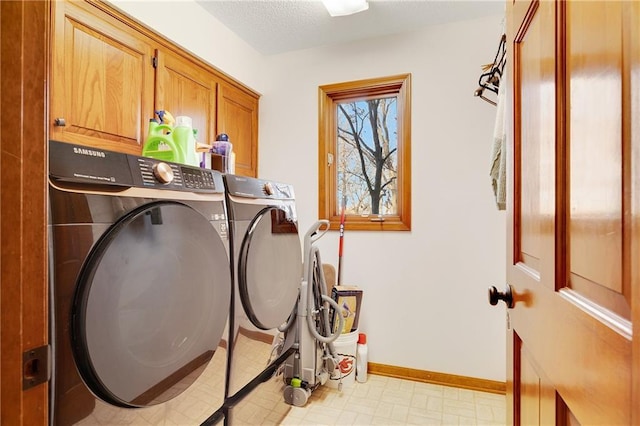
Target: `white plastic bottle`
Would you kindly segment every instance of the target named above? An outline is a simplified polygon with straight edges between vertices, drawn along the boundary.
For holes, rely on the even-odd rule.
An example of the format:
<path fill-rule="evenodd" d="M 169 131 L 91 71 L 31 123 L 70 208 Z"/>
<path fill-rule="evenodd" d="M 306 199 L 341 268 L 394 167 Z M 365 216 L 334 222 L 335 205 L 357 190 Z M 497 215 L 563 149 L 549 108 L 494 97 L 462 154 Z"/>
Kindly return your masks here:
<path fill-rule="evenodd" d="M 356 355 L 356 377 L 357 381 L 363 383 L 367 381 L 367 374 L 368 352 L 367 344 L 366 339 L 366 334 L 362 333 L 359 333 L 358 338 L 357 348 Z"/>
<path fill-rule="evenodd" d="M 176 125 L 173 130 L 173 136 L 174 142 L 183 150 L 183 163 L 196 167 L 199 167 L 200 163 L 199 156 L 196 150 L 196 141 L 192 126 L 192 121 L 191 117 L 185 116 L 178 116 L 176 119 Z"/>

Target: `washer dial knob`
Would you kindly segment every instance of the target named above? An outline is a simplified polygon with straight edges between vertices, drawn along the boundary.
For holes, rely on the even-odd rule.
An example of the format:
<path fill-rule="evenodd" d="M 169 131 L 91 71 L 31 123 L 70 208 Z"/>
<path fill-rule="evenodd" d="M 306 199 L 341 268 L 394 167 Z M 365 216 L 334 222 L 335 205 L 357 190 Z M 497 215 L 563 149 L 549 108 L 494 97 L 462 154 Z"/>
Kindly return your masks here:
<path fill-rule="evenodd" d="M 274 190 L 273 186 L 270 182 L 266 182 L 263 187 L 263 189 L 266 195 L 272 195 L 274 194 Z"/>
<path fill-rule="evenodd" d="M 171 166 L 163 162 L 159 162 L 153 166 L 153 173 L 156 178 L 160 183 L 167 184 L 172 182 L 174 178 L 174 174 Z"/>

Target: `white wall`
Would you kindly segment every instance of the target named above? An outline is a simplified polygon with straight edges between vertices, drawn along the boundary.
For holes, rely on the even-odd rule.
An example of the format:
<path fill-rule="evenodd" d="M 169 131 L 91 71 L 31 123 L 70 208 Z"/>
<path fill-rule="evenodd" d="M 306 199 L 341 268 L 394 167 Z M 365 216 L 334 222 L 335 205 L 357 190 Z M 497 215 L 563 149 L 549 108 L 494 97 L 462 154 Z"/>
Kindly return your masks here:
<path fill-rule="evenodd" d="M 368 335 L 370 362 L 505 381 L 505 354 L 504 307 L 491 307 L 487 300 L 487 287 L 493 285 L 503 288 L 505 281 L 505 215 L 495 209 L 489 177 L 490 155 L 495 107 L 473 96 L 482 65 L 493 60 L 501 32 L 501 16 L 440 26 L 412 33 L 328 48 L 319 48 L 266 57 L 268 77 L 263 87 L 260 108 L 260 176 L 295 184 L 301 231 L 306 231 L 318 217 L 318 85 L 405 73 L 412 73 L 412 231 L 379 233 L 355 231 L 344 233 L 343 283 L 357 285 L 365 289 L 360 329 Z M 319 241 L 324 262 L 337 265 L 338 234 L 334 231 Z"/>
<path fill-rule="evenodd" d="M 368 334 L 369 362 L 503 381 L 506 361 L 504 307 L 490 307 L 487 301 L 487 289 L 491 284 L 502 288 L 505 283 L 505 215 L 495 209 L 489 179 L 489 160 L 495 108 L 473 96 L 482 65 L 493 60 L 501 31 L 501 16 L 444 25 L 417 32 L 329 48 L 319 48 L 266 57 L 261 56 L 192 1 L 148 3 L 133 1 L 111 0 L 118 7 L 263 94 L 260 103 L 259 176 L 295 184 L 300 228 L 303 234 L 318 217 L 317 151 L 318 147 L 318 85 L 405 73 L 412 73 L 412 232 L 346 232 L 342 283 L 362 286 L 364 293 L 360 330 Z M 325 262 L 337 265 L 338 235 L 332 231 L 318 242 Z"/>

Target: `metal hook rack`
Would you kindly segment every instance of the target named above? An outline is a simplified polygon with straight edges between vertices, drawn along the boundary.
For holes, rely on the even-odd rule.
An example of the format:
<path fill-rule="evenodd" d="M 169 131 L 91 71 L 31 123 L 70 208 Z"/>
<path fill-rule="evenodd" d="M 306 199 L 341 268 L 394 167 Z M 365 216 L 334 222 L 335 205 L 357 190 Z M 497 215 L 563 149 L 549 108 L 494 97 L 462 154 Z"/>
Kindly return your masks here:
<path fill-rule="evenodd" d="M 474 91 L 474 96 L 478 97 L 495 106 L 497 105 L 496 101 L 491 100 L 484 95 L 485 90 L 489 90 L 497 95 L 498 93 L 500 83 L 506 63 L 506 35 L 502 34 L 496 54 L 492 63 L 483 66 L 483 73 L 480 75 L 478 83 L 479 87 Z"/>

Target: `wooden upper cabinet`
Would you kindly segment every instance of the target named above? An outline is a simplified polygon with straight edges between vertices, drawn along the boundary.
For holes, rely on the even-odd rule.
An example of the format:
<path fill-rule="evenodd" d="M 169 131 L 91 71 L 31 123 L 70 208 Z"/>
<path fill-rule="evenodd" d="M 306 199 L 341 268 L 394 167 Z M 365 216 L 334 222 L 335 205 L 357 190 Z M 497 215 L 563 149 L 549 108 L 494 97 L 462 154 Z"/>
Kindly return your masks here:
<path fill-rule="evenodd" d="M 146 132 L 149 115 L 153 110 L 154 86 L 154 72 L 152 61 L 154 51 L 148 39 L 113 17 L 84 2 L 52 2 L 53 14 L 52 58 L 50 94 L 50 139 L 139 154 Z"/>
<path fill-rule="evenodd" d="M 167 110 L 175 117 L 182 115 L 191 117 L 193 128 L 198 130 L 197 141 L 209 144 L 215 140 L 217 134 L 228 133 L 236 154 L 236 174 L 248 176 L 257 176 L 258 110 L 258 95 L 209 64 L 181 49 L 166 39 L 102 2 L 84 1 L 53 1 L 52 58 L 50 88 L 50 120 L 49 127 L 51 139 L 139 155 L 148 133 L 148 124 L 156 110 Z"/>
<path fill-rule="evenodd" d="M 257 95 L 247 90 L 240 89 L 232 85 L 213 72 L 171 51 L 158 49 L 157 54 L 156 85 L 156 95 L 155 110 L 169 110 L 174 117 L 185 115 L 192 118 L 193 128 L 198 130 L 198 142 L 211 144 L 221 132 L 228 134 L 236 156 L 236 174 L 247 176 L 257 176 L 257 147 L 258 101 Z"/>
<path fill-rule="evenodd" d="M 235 174 L 247 176 L 257 176 L 257 151 L 258 129 L 258 97 L 222 82 L 218 89 L 218 100 L 217 133 L 227 133 L 236 155 Z"/>
<path fill-rule="evenodd" d="M 217 77 L 211 71 L 204 69 L 176 54 L 169 51 L 157 50 L 156 89 L 155 110 L 168 110 L 174 117 L 181 116 L 188 116 L 192 118 L 192 127 L 198 131 L 197 136 L 198 142 L 209 143 L 215 140 L 216 95 L 217 83 Z"/>

